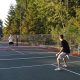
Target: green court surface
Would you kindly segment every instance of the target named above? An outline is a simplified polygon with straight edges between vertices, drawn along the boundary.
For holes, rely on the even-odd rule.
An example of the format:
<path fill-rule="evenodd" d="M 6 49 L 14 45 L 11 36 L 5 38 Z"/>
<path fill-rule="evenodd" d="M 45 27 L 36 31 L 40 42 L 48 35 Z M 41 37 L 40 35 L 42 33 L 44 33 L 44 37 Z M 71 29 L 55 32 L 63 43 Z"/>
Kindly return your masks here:
<path fill-rule="evenodd" d="M 70 58 L 68 64 L 69 67 L 65 68 L 63 68 L 63 66 L 61 71 L 57 71 L 53 70 L 57 67 L 56 61 L 56 58 L 55 53 L 57 52 L 52 52 L 48 51 L 44 48 L 38 47 L 27 47 L 29 46 L 25 47 L 24 46 L 22 47 L 11 47 L 5 46 L 7 47 L 1 46 L 0 47 L 0 80 L 80 80 L 80 57 L 78 57 L 70 56 Z"/>

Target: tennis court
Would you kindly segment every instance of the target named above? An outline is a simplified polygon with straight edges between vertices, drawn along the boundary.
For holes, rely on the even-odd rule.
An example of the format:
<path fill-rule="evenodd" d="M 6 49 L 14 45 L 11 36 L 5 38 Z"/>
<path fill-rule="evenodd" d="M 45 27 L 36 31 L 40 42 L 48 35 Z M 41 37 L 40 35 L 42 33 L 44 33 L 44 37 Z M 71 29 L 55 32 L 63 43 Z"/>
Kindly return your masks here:
<path fill-rule="evenodd" d="M 57 71 L 53 70 L 57 67 L 56 61 L 56 58 L 55 53 L 57 52 L 48 51 L 47 48 L 35 46 L 31 47 L 32 46 L 20 46 L 14 47 L 16 46 L 11 47 L 2 45 L 0 45 L 0 80 L 65 80 L 63 79 L 68 80 L 80 80 L 80 57 L 70 56 L 70 59 L 68 65 L 70 66 L 67 68 L 63 68 L 63 66 L 61 71 Z"/>

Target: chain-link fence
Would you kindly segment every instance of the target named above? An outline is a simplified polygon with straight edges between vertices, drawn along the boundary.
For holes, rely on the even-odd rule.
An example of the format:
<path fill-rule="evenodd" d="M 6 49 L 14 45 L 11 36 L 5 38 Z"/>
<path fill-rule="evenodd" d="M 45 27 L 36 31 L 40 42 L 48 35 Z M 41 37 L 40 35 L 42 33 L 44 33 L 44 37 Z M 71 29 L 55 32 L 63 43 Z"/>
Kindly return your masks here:
<path fill-rule="evenodd" d="M 18 44 L 22 44 L 23 46 L 23 44 L 32 45 L 56 45 L 57 43 L 54 39 L 54 37 L 50 34 L 37 34 L 33 35 L 32 34 L 28 35 L 13 35 L 14 37 L 14 41 L 16 44 L 18 38 Z M 4 36 L 3 38 L 3 42 L 4 41 L 8 42 L 8 36 Z"/>
<path fill-rule="evenodd" d="M 13 35 L 14 37 L 14 41 L 15 45 L 28 45 L 33 46 L 44 45 L 49 46 L 58 47 L 58 49 L 60 44 L 58 43 L 60 42 L 58 38 L 58 36 L 53 36 L 50 34 L 36 34 L 34 35 L 30 34 L 28 35 Z M 80 46 L 79 48 L 80 45 L 75 43 L 72 43 L 74 42 L 70 40 L 73 40 L 69 38 L 68 40 L 66 37 L 66 39 L 69 43 L 71 50 L 72 53 L 74 53 L 74 52 L 79 54 L 80 50 Z M 7 42 L 8 44 L 8 36 L 4 36 L 3 38 L 3 42 Z"/>

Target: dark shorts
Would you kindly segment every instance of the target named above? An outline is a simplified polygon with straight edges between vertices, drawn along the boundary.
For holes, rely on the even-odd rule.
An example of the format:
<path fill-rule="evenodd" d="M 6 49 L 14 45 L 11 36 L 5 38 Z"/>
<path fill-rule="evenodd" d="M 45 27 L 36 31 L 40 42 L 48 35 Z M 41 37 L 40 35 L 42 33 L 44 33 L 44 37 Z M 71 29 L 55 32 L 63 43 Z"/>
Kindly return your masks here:
<path fill-rule="evenodd" d="M 13 45 L 14 43 L 13 42 L 9 42 L 9 45 Z"/>

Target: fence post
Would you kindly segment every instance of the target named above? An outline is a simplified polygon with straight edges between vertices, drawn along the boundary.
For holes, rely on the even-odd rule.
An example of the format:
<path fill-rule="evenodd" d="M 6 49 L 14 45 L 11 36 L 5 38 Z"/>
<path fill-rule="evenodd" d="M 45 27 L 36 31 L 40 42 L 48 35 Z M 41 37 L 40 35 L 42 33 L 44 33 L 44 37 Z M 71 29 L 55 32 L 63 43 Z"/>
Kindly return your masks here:
<path fill-rule="evenodd" d="M 78 46 L 78 54 L 80 54 L 80 43 Z"/>
<path fill-rule="evenodd" d="M 18 46 L 18 43 L 19 35 L 16 35 L 16 46 Z"/>

